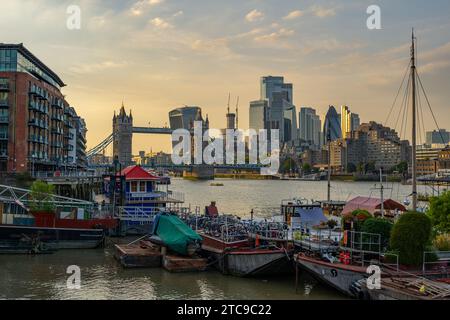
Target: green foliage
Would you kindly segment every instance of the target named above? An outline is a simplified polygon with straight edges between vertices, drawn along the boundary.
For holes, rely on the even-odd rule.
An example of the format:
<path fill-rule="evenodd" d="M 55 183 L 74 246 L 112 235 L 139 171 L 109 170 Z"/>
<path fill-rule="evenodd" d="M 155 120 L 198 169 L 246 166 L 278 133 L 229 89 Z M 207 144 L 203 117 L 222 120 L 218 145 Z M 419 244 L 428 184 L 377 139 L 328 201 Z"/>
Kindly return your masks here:
<path fill-rule="evenodd" d="M 429 243 L 431 234 L 431 221 L 425 214 L 416 212 L 407 212 L 409 213 L 404 213 L 393 227 L 390 239 L 390 248 L 399 252 L 399 258 L 401 264 L 416 266 L 421 265 L 423 258 L 423 253 L 426 249 Z"/>
<path fill-rule="evenodd" d="M 440 251 L 450 251 L 450 234 L 443 234 L 439 235 L 434 239 L 433 244 L 436 249 Z"/>
<path fill-rule="evenodd" d="M 356 231 L 360 231 L 363 223 L 368 219 L 372 217 L 372 215 L 367 211 L 358 209 L 349 214 L 344 215 L 342 218 L 342 224 L 353 221 L 353 230 Z"/>
<path fill-rule="evenodd" d="M 336 223 L 338 222 L 332 219 L 330 219 L 327 221 L 327 225 L 329 229 L 332 229 L 336 227 L 338 223 Z"/>
<path fill-rule="evenodd" d="M 357 169 L 356 165 L 352 163 L 348 163 L 347 168 L 347 172 L 349 173 L 353 173 L 357 171 Z"/>
<path fill-rule="evenodd" d="M 366 174 L 368 172 L 374 172 L 375 170 L 375 162 L 373 161 L 370 162 L 365 165 L 365 170 Z"/>
<path fill-rule="evenodd" d="M 427 213 L 431 220 L 433 226 L 438 232 L 445 233 L 450 233 L 450 191 L 444 193 L 439 197 L 432 197 L 430 200 L 430 205 L 429 209 Z"/>
<path fill-rule="evenodd" d="M 381 238 L 381 242 L 382 248 L 386 248 L 388 246 L 391 232 L 393 225 L 391 222 L 385 219 L 379 218 L 369 218 L 362 224 L 361 231 L 363 232 L 376 234 L 380 234 Z"/>
<path fill-rule="evenodd" d="M 308 163 L 304 163 L 302 167 L 303 172 L 306 173 L 310 173 L 311 171 L 311 165 Z"/>
<path fill-rule="evenodd" d="M 289 158 L 282 163 L 281 170 L 283 172 L 291 172 L 289 171 L 296 172 L 297 170 L 297 165 L 295 161 L 293 159 Z"/>
<path fill-rule="evenodd" d="M 40 180 L 36 180 L 31 187 L 31 191 L 30 195 L 31 199 L 30 205 L 32 211 L 45 211 L 49 212 L 55 209 L 52 196 L 54 193 L 54 186 L 46 183 Z"/>

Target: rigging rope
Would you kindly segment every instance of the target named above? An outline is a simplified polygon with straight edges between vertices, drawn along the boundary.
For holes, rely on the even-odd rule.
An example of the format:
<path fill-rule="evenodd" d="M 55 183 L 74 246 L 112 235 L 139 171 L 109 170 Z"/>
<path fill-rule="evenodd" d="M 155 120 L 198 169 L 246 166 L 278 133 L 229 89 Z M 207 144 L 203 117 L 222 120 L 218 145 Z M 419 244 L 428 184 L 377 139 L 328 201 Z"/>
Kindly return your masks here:
<path fill-rule="evenodd" d="M 416 69 L 417 80 L 418 78 L 419 82 L 419 83 L 424 95 L 428 106 L 433 118 L 435 124 L 440 135 L 442 142 L 444 142 L 443 136 L 433 111 L 427 95 L 426 93 L 420 77 Z"/>
<path fill-rule="evenodd" d="M 410 61 L 407 67 L 400 86 L 397 92 L 396 96 L 392 105 L 385 121 L 386 126 L 387 124 L 387 122 L 390 117 L 395 106 L 397 100 L 402 88 L 406 78 L 406 76 L 411 65 L 411 61 Z M 409 81 L 408 82 L 409 84 Z"/>

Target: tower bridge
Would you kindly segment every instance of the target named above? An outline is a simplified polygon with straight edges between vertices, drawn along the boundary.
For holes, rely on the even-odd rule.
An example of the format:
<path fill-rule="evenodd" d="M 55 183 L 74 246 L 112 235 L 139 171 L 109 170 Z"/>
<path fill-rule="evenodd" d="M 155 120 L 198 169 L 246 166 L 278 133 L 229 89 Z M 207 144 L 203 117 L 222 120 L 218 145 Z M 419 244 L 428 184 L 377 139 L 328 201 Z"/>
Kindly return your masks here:
<path fill-rule="evenodd" d="M 171 127 L 142 127 L 134 126 L 132 113 L 127 114 L 123 103 L 118 114 L 114 113 L 112 124 L 112 133 L 96 146 L 87 152 L 87 157 L 91 168 L 95 168 L 111 166 L 113 164 L 96 165 L 91 163 L 92 156 L 102 153 L 108 146 L 113 145 L 113 159 L 117 159 L 121 166 L 125 167 L 132 164 L 132 144 L 133 134 L 144 134 L 171 135 L 174 130 L 181 128 L 191 130 L 194 121 L 202 121 L 205 129 L 209 129 L 209 121 L 207 116 L 204 121 L 199 107 L 185 107 L 172 110 L 169 114 Z M 190 175 L 195 178 L 212 178 L 214 175 L 214 169 L 257 170 L 261 169 L 261 165 L 216 165 L 212 166 L 204 165 L 186 165 L 178 166 L 172 165 L 165 168 L 170 169 L 184 169 L 187 175 Z M 228 118 L 227 128 L 233 128 Z"/>

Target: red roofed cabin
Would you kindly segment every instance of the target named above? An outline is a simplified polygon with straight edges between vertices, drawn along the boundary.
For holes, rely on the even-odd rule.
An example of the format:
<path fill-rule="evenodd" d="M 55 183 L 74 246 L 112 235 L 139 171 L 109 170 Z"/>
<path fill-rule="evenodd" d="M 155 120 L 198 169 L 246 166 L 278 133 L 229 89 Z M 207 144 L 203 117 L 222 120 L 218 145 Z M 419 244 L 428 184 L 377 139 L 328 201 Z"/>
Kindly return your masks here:
<path fill-rule="evenodd" d="M 348 202 L 345 206 L 342 213 L 344 215 L 352 212 L 356 210 L 365 210 L 374 216 L 381 216 L 381 199 L 377 198 L 361 197 L 356 197 Z M 391 199 L 386 199 L 383 201 L 384 205 L 384 212 L 385 216 L 391 217 L 395 217 L 397 213 L 400 214 L 408 210 L 403 206 L 403 205 Z"/>
<path fill-rule="evenodd" d="M 151 231 L 154 215 L 160 211 L 166 211 L 168 204 L 177 205 L 184 202 L 184 195 L 168 190 L 167 178 L 158 176 L 146 170 L 140 166 L 129 166 L 116 175 L 124 177 L 125 183 L 125 201 L 119 217 L 120 223 L 120 229 L 122 234 L 145 234 Z M 111 197 L 109 177 L 105 181 L 105 188 Z M 161 184 L 161 188 L 157 187 Z"/>

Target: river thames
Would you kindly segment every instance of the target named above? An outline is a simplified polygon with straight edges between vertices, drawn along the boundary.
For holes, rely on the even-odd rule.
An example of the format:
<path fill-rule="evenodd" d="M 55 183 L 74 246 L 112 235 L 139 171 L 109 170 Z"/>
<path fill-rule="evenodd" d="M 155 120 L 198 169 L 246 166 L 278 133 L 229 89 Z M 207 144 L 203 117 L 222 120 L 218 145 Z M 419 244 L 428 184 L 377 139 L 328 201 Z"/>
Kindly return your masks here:
<path fill-rule="evenodd" d="M 322 285 L 305 273 L 301 274 L 297 294 L 294 286 L 295 276 L 255 279 L 245 279 L 222 275 L 214 271 L 198 273 L 173 274 L 160 269 L 124 269 L 114 260 L 112 248 L 94 250 L 61 251 L 48 255 L 29 256 L 25 255 L 0 255 L 0 299 L 208 299 L 346 299 L 341 294 L 330 288 Z M 196 182 L 173 178 L 171 189 L 185 193 L 186 205 L 205 207 L 211 201 L 216 201 L 221 213 L 231 213 L 247 218 L 253 208 L 256 217 L 269 217 L 278 210 L 281 200 L 295 197 L 320 200 L 326 198 L 326 181 L 315 182 L 260 180 L 215 180 L 224 186 L 210 186 L 211 182 L 205 181 Z M 374 189 L 374 183 L 356 182 L 341 182 L 332 184 L 332 200 L 348 200 L 357 195 L 379 197 L 379 190 Z M 411 186 L 390 183 L 385 185 L 385 196 L 402 202 L 410 193 Z M 81 270 L 81 289 L 68 289 L 66 269 L 70 265 L 78 265 Z M 425 192 L 425 187 L 420 187 L 418 192 Z"/>

